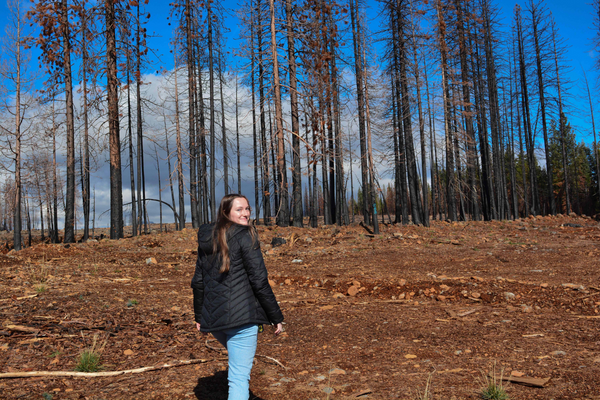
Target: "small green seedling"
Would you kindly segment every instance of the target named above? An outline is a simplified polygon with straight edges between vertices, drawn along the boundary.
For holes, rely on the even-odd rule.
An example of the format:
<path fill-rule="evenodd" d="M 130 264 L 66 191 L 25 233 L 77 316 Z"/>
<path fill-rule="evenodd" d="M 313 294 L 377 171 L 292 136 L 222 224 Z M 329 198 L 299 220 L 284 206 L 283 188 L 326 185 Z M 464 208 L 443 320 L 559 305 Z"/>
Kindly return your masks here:
<path fill-rule="evenodd" d="M 35 290 L 38 294 L 44 293 L 47 289 L 47 286 L 43 283 L 41 283 L 34 286 Z"/>
<path fill-rule="evenodd" d="M 76 371 L 83 372 L 96 372 L 102 369 L 102 366 L 100 362 L 100 354 L 97 353 L 90 349 L 86 349 L 80 354 L 77 366 L 75 368 Z"/>
<path fill-rule="evenodd" d="M 55 351 L 48 356 L 50 358 L 58 357 L 61 353 L 59 350 L 57 350 Z"/>
<path fill-rule="evenodd" d="M 106 341 L 97 349 L 97 335 L 94 335 L 93 340 L 92 346 L 84 350 L 79 356 L 75 370 L 81 372 L 97 372 L 103 369 L 101 362 L 101 354 L 104 348 Z"/>
<path fill-rule="evenodd" d="M 132 307 L 140 303 L 135 299 L 129 299 L 126 305 L 128 307 Z"/>

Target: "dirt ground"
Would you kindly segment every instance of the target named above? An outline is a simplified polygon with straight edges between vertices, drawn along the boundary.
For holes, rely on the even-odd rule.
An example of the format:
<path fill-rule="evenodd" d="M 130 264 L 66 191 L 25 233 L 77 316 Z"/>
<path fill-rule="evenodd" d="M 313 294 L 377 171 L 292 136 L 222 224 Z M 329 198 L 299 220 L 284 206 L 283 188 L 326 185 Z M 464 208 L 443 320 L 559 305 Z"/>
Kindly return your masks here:
<path fill-rule="evenodd" d="M 370 235 L 362 226 L 305 228 L 258 227 L 263 251 L 274 290 L 285 317 L 285 333 L 275 338 L 272 326 L 261 333 L 250 386 L 254 399 L 419 399 L 428 384 L 431 399 L 477 399 L 488 374 L 522 379 L 535 378 L 544 387 L 533 387 L 514 382 L 505 383 L 510 399 L 600 399 L 600 224 L 591 218 L 557 216 L 510 221 L 457 223 L 433 222 L 431 227 L 381 225 L 380 235 Z M 0 256 L 0 373 L 35 371 L 73 371 L 80 353 L 96 342 L 105 373 L 196 360 L 191 364 L 111 377 L 44 377 L 0 379 L 0 399 L 227 399 L 226 356 L 216 342 L 194 331 L 190 283 L 196 257 L 196 232 L 190 228 L 179 232 L 157 233 L 115 241 L 106 239 L 70 245 L 42 244 Z M 287 239 L 285 244 L 273 248 L 270 243 L 275 236 Z"/>

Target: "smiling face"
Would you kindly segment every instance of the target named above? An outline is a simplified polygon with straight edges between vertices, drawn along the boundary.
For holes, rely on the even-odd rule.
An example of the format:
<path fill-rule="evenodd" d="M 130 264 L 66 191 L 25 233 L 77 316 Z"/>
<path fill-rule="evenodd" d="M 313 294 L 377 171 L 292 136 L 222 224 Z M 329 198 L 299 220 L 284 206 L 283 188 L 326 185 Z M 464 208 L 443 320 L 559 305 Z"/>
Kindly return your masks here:
<path fill-rule="evenodd" d="M 229 219 L 233 222 L 237 224 L 244 225 L 248 225 L 250 221 L 251 210 L 248 202 L 244 197 L 240 197 L 233 200 L 231 210 L 229 214 Z"/>

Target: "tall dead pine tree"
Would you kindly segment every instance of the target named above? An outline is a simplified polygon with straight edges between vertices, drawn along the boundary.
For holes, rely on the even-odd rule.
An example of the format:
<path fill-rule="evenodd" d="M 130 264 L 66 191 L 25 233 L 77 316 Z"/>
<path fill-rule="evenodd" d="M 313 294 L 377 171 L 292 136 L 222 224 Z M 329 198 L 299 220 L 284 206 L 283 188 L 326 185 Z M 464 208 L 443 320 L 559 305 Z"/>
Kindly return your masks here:
<path fill-rule="evenodd" d="M 476 220 L 480 220 L 480 211 L 477 193 L 476 180 L 476 163 L 475 136 L 471 105 L 470 80 L 469 66 L 467 59 L 468 46 L 466 37 L 468 32 L 465 26 L 468 22 L 465 20 L 468 16 L 459 0 L 454 0 L 455 11 L 456 15 L 456 25 L 458 36 L 459 53 L 461 74 L 462 100 L 463 115 L 466 132 L 465 140 L 467 153 L 467 166 L 470 200 L 472 211 L 472 218 Z"/>
<path fill-rule="evenodd" d="M 111 193 L 110 196 L 111 213 L 110 235 L 111 239 L 118 239 L 123 237 L 123 213 L 121 165 L 120 135 L 119 124 L 118 84 L 117 69 L 116 34 L 115 1 L 111 0 L 105 0 L 104 6 L 105 10 L 106 44 L 106 58 L 107 90 L 109 138 L 110 168 Z"/>
<path fill-rule="evenodd" d="M 296 57 L 295 50 L 295 34 L 293 8 L 293 0 L 286 0 L 286 21 L 288 49 L 288 57 L 290 88 L 291 126 L 292 144 L 292 188 L 293 210 L 293 226 L 299 227 L 303 226 L 302 187 L 301 173 L 300 152 L 300 136 L 297 75 Z"/>
<path fill-rule="evenodd" d="M 536 162 L 534 152 L 533 132 L 531 122 L 529 90 L 527 80 L 527 67 L 525 55 L 523 26 L 520 5 L 515 6 L 515 20 L 517 32 L 518 45 L 519 75 L 521 91 L 521 101 L 525 141 L 526 145 L 528 160 L 528 166 L 530 178 L 531 206 L 529 213 L 536 216 L 539 212 L 539 200 L 537 182 L 537 178 L 535 172 L 535 168 Z"/>
<path fill-rule="evenodd" d="M 371 224 L 371 208 L 372 200 L 370 194 L 370 188 L 367 187 L 369 180 L 369 174 L 367 148 L 365 118 L 365 108 L 364 85 L 362 53 L 362 45 L 360 31 L 360 25 L 358 13 L 359 8 L 357 2 L 353 0 L 349 0 L 349 4 L 351 19 L 353 41 L 354 61 L 358 112 L 359 130 L 360 154 L 361 177 L 363 188 L 363 207 L 362 212 L 365 223 Z"/>
<path fill-rule="evenodd" d="M 289 226 L 288 192 L 287 187 L 285 157 L 285 142 L 283 128 L 283 114 L 281 100 L 281 87 L 280 82 L 276 32 L 275 25 L 275 11 L 274 0 L 269 0 L 270 21 L 271 43 L 271 49 L 273 65 L 273 72 L 274 94 L 276 127 L 277 159 L 277 168 L 279 175 L 278 179 L 279 187 L 279 202 L 276 214 L 278 226 Z"/>
<path fill-rule="evenodd" d="M 437 19 L 437 32 L 438 44 L 441 57 L 441 66 L 443 94 L 445 135 L 446 151 L 446 170 L 447 216 L 452 221 L 457 221 L 455 189 L 457 185 L 455 176 L 454 163 L 453 136 L 451 126 L 452 110 L 449 83 L 448 47 L 446 41 L 446 24 L 443 7 L 441 0 L 437 0 L 435 4 Z"/>
<path fill-rule="evenodd" d="M 546 114 L 547 114 L 545 94 L 546 88 L 546 80 L 542 63 L 544 57 L 542 53 L 542 47 L 547 47 L 544 38 L 542 30 L 544 28 L 542 25 L 545 20 L 544 10 L 539 2 L 537 3 L 532 0 L 530 0 L 528 4 L 531 20 L 531 24 L 535 49 L 536 72 L 538 83 L 539 108 L 541 115 L 541 119 L 544 142 L 544 147 L 546 162 L 546 170 L 548 179 L 547 189 L 550 208 L 550 213 L 556 216 L 556 207 L 553 186 L 553 177 L 552 164 L 550 161 L 550 149 L 548 137 L 547 119 Z"/>

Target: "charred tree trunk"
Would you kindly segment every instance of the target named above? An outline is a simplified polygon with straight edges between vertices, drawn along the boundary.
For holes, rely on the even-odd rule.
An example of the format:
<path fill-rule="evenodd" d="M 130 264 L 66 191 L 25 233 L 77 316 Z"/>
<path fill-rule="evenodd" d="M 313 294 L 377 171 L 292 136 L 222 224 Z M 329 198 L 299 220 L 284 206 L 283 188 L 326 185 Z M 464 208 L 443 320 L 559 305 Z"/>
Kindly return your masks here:
<path fill-rule="evenodd" d="M 178 231 L 185 228 L 185 210 L 184 187 L 183 158 L 183 144 L 181 138 L 181 129 L 179 117 L 180 110 L 179 105 L 178 78 L 178 71 L 176 67 L 175 72 L 175 117 L 176 139 L 177 163 L 177 182 L 178 186 L 179 218 L 177 222 Z"/>
<path fill-rule="evenodd" d="M 349 5 L 351 17 L 353 40 L 355 71 L 358 105 L 359 134 L 360 142 L 361 178 L 363 186 L 363 208 L 362 212 L 365 223 L 370 224 L 370 206 L 372 202 L 370 194 L 370 188 L 368 188 L 368 176 L 367 151 L 365 125 L 365 116 L 364 112 L 365 108 L 363 75 L 362 58 L 362 47 L 360 29 L 360 24 L 358 16 L 358 4 L 353 0 L 349 0 Z"/>
<path fill-rule="evenodd" d="M 237 192 L 238 194 L 242 192 L 241 185 L 241 151 L 240 144 L 239 121 L 238 98 L 238 81 L 236 75 L 236 96 L 235 101 L 236 107 L 235 105 L 236 121 L 236 138 L 237 160 Z"/>
<path fill-rule="evenodd" d="M 512 203 L 513 203 L 513 219 L 519 218 L 518 197 L 517 193 L 516 178 L 517 177 L 515 163 L 515 143 L 514 139 L 515 135 L 514 130 L 514 121 L 513 88 L 513 84 L 512 75 L 513 77 L 512 60 L 509 64 L 509 85 L 509 92 L 510 100 L 509 104 L 510 120 L 510 171 Z"/>
<path fill-rule="evenodd" d="M 262 166 L 263 196 L 263 216 L 265 225 L 270 225 L 271 209 L 270 181 L 267 140 L 266 136 L 265 103 L 266 103 L 264 77 L 265 70 L 263 60 L 263 42 L 261 10 L 261 0 L 258 0 L 257 7 L 257 41 L 259 84 L 260 123 L 260 140 L 262 152 L 260 157 Z"/>
<path fill-rule="evenodd" d="M 137 143 L 137 177 L 138 201 L 140 201 L 140 205 L 138 208 L 138 220 L 141 228 L 143 218 L 144 233 L 148 233 L 148 226 L 146 202 L 145 170 L 144 165 L 143 130 L 141 87 L 141 58 L 142 54 L 140 32 L 140 9 L 139 2 L 137 2 L 136 44 L 136 89 Z"/>
<path fill-rule="evenodd" d="M 487 132 L 488 130 L 487 117 L 484 98 L 485 86 L 479 57 L 471 57 L 474 85 L 473 84 L 477 121 L 477 127 L 479 142 L 481 165 L 481 171 L 480 178 L 482 190 L 481 193 L 481 198 L 484 220 L 490 220 L 497 218 L 496 205 L 493 188 L 493 166 Z M 469 37 L 470 46 L 474 49 L 475 54 L 478 54 L 478 46 L 477 41 Z M 486 57 L 492 57 L 492 48 L 486 45 Z M 485 19 L 488 13 L 483 12 Z"/>
<path fill-rule="evenodd" d="M 438 43 L 440 48 L 443 94 L 445 131 L 446 157 L 447 201 L 447 216 L 452 222 L 457 220 L 456 208 L 455 187 L 454 154 L 453 147 L 453 135 L 450 121 L 452 117 L 449 83 L 448 68 L 448 53 L 446 41 L 446 23 L 443 17 L 441 0 L 437 0 L 436 6 L 438 25 Z"/>
<path fill-rule="evenodd" d="M 291 129 L 292 141 L 292 167 L 293 226 L 299 227 L 303 227 L 302 189 L 300 153 L 300 143 L 298 98 L 297 79 L 297 72 L 294 33 L 294 22 L 292 0 L 286 0 L 286 13 L 287 31 L 288 53 L 290 88 Z"/>
<path fill-rule="evenodd" d="M 209 198 L 211 222 L 216 222 L 216 209 L 217 205 L 216 200 L 216 183 L 215 179 L 216 155 L 215 109 L 214 76 L 214 53 L 213 22 L 213 15 L 211 5 L 211 0 L 205 3 L 207 10 L 207 34 L 209 82 L 210 132 L 210 184 L 208 197 Z"/>
<path fill-rule="evenodd" d="M 219 82 L 221 106 L 221 125 L 222 133 L 223 167 L 223 173 L 224 193 L 225 195 L 229 194 L 230 189 L 229 184 L 229 173 L 228 150 L 226 130 L 226 125 L 223 89 L 224 80 L 223 75 L 223 65 L 222 54 L 219 53 Z"/>
<path fill-rule="evenodd" d="M 417 93 L 417 99 L 419 123 L 419 127 L 421 151 L 421 162 L 422 180 L 421 178 L 423 204 L 422 209 L 423 211 L 422 216 L 423 220 L 422 221 L 424 226 L 429 226 L 429 213 L 427 181 L 426 177 L 427 173 L 427 165 L 426 161 L 427 155 L 426 156 L 425 121 L 423 115 L 423 110 L 421 92 L 421 85 L 419 73 L 419 64 L 417 56 L 417 48 L 414 49 L 415 76 Z M 413 35 L 413 39 L 415 39 L 415 35 Z"/>
<path fill-rule="evenodd" d="M 390 14 L 392 29 L 393 51 L 393 70 L 392 75 L 395 79 L 393 89 L 393 102 L 395 105 L 395 116 L 397 125 L 398 159 L 395 165 L 395 173 L 399 184 L 396 188 L 396 203 L 400 205 L 397 212 L 401 212 L 401 221 L 403 225 L 409 224 L 409 200 L 407 180 L 406 161 L 406 151 L 403 120 L 402 109 L 402 104 L 400 66 L 399 41 L 398 36 L 399 34 L 397 16 L 394 9 L 390 9 Z M 400 222 L 397 218 L 396 222 Z"/>
<path fill-rule="evenodd" d="M 65 88 L 66 114 L 67 161 L 65 223 L 64 234 L 64 243 L 75 243 L 75 232 L 74 228 L 75 218 L 75 145 L 74 141 L 75 133 L 74 122 L 73 91 L 71 65 L 71 36 L 68 12 L 67 0 L 62 0 L 61 11 L 61 21 L 63 49 L 63 75 Z"/>
<path fill-rule="evenodd" d="M 526 72 L 525 58 L 523 42 L 523 35 L 520 11 L 520 7 L 516 6 L 516 21 L 518 38 L 519 66 L 519 73 L 521 84 L 521 97 L 523 117 L 524 127 L 524 132 L 529 166 L 530 182 L 530 192 L 532 196 L 531 209 L 527 211 L 533 215 L 539 214 L 539 198 L 537 195 L 537 180 L 535 172 L 536 162 L 534 154 L 534 147 L 532 127 L 530 119 L 529 100 Z"/>
<path fill-rule="evenodd" d="M 565 117 L 563 113 L 563 107 L 560 77 L 558 63 L 558 56 L 556 46 L 556 39 L 553 24 L 552 26 L 552 34 L 555 60 L 555 64 L 557 80 L 558 101 L 559 111 L 559 126 L 561 142 L 562 161 L 563 165 L 564 180 L 566 204 L 566 213 L 569 214 L 571 210 L 568 173 L 565 143 L 565 133 L 566 129 L 565 124 Z M 596 162 L 598 166 L 598 153 L 595 146 L 595 152 Z M 595 130 L 594 133 L 594 146 L 596 142 L 595 137 Z M 600 177 L 598 174 L 597 179 L 600 183 Z M 592 126 L 593 122 L 593 111 L 592 114 Z"/>
<path fill-rule="evenodd" d="M 400 95 L 399 109 L 402 117 L 399 120 L 402 124 L 404 135 L 404 149 L 406 153 L 406 162 L 408 177 L 408 192 L 410 201 L 412 221 L 415 224 L 421 225 L 423 212 L 420 197 L 413 138 L 411 112 L 408 83 L 407 66 L 408 63 L 406 43 L 404 31 L 409 23 L 406 19 L 405 10 L 399 8 L 396 10 L 397 18 L 396 22 L 397 30 L 397 38 L 398 64 L 400 79 L 399 85 Z"/>
<path fill-rule="evenodd" d="M 424 74 L 426 93 L 426 98 L 428 111 L 429 129 L 430 155 L 430 165 L 431 187 L 431 191 L 432 205 L 431 209 L 432 213 L 432 218 L 436 219 L 437 212 L 440 202 L 437 188 L 439 179 L 437 168 L 437 156 L 434 162 L 434 133 L 435 129 L 433 113 L 431 106 L 429 88 L 427 69 L 427 63 L 424 61 Z"/>
<path fill-rule="evenodd" d="M 467 158 L 467 176 L 472 214 L 472 219 L 476 220 L 480 220 L 480 210 L 478 200 L 476 182 L 476 172 L 475 137 L 471 105 L 471 96 L 468 82 L 471 81 L 469 74 L 469 67 L 467 59 L 467 45 L 465 23 L 464 18 L 465 16 L 461 4 L 459 0 L 454 0 L 456 12 L 456 22 L 458 34 L 459 53 L 461 70 L 462 103 L 464 112 L 463 117 L 465 122 L 466 134 L 465 138 Z"/>
<path fill-rule="evenodd" d="M 285 143 L 283 127 L 283 114 L 281 102 L 281 90 L 279 76 L 278 54 L 276 41 L 275 14 L 274 0 L 270 0 L 270 19 L 271 41 L 271 49 L 273 60 L 273 71 L 274 93 L 276 129 L 277 159 L 279 191 L 279 201 L 277 213 L 277 225 L 284 227 L 289 226 L 289 203 L 287 185 L 287 177 L 285 161 Z"/>
<path fill-rule="evenodd" d="M 111 216 L 110 239 L 118 239 L 123 237 L 123 217 L 122 210 L 123 206 L 122 195 L 121 160 L 119 125 L 119 115 L 117 65 L 115 19 L 115 6 L 113 1 L 109 0 L 105 0 L 106 44 L 108 108 L 109 139 L 110 155 L 111 208 Z"/>
<path fill-rule="evenodd" d="M 87 25 L 88 16 L 84 10 L 81 14 L 82 32 L 82 80 L 83 114 L 84 134 L 83 143 L 81 180 L 82 184 L 82 200 L 84 224 L 84 228 L 82 240 L 87 241 L 89 237 L 90 207 L 90 162 L 89 139 L 89 109 L 88 104 L 87 73 L 89 68 L 89 57 L 87 45 L 87 40 L 90 34 Z M 43 236 L 43 227 L 42 234 Z"/>
<path fill-rule="evenodd" d="M 198 228 L 200 219 L 198 213 L 197 164 L 198 158 L 196 138 L 195 111 L 194 105 L 196 100 L 195 97 L 196 90 L 195 85 L 195 66 L 193 54 L 194 44 L 193 45 L 194 36 L 192 18 L 192 5 L 191 0 L 186 0 L 184 13 L 185 17 L 186 53 L 187 63 L 187 74 L 188 108 L 189 166 L 189 186 L 190 206 L 192 222 L 192 226 L 194 229 Z"/>
<path fill-rule="evenodd" d="M 392 73 L 391 85 L 392 91 L 392 118 L 393 130 L 392 134 L 393 138 L 394 154 L 394 181 L 395 193 L 394 197 L 395 217 L 394 223 L 400 223 L 403 221 L 402 210 L 402 204 L 404 197 L 402 196 L 403 192 L 403 188 L 401 182 L 402 176 L 400 170 L 400 152 L 401 152 L 399 140 L 400 133 L 400 129 L 397 116 L 398 115 L 397 108 L 397 91 L 395 73 Z"/>
<path fill-rule="evenodd" d="M 171 162 L 171 154 L 169 148 L 169 134 L 167 126 L 167 118 L 163 113 L 163 120 L 165 132 L 166 160 L 167 162 L 169 182 L 169 187 L 171 196 L 171 200 L 172 208 L 174 216 L 174 229 L 179 231 L 179 218 L 176 211 L 176 203 L 174 191 L 173 172 Z"/>
<path fill-rule="evenodd" d="M 136 210 L 138 205 L 136 200 L 135 171 L 133 144 L 132 119 L 131 116 L 132 109 L 131 105 L 130 92 L 131 83 L 130 76 L 130 64 L 129 66 L 130 54 L 129 50 L 127 47 L 126 64 L 127 96 L 127 103 L 128 141 L 130 176 L 131 204 L 132 209 L 131 213 L 132 227 L 132 237 L 138 235 L 138 218 Z"/>
<path fill-rule="evenodd" d="M 553 175 L 552 166 L 550 160 L 550 149 L 548 137 L 546 115 L 545 92 L 544 78 L 542 68 L 542 59 L 540 45 L 540 34 L 539 30 L 540 18 L 541 17 L 537 6 L 530 0 L 529 6 L 530 4 L 531 19 L 533 31 L 533 36 L 535 47 L 536 69 L 538 81 L 538 90 L 540 105 L 540 109 L 542 121 L 542 127 L 544 139 L 544 145 L 546 164 L 546 169 L 548 180 L 547 188 L 551 214 L 556 216 L 556 206 L 553 188 Z"/>
<path fill-rule="evenodd" d="M 57 127 L 55 119 L 55 110 L 54 101 L 53 99 L 52 114 L 52 138 L 53 152 L 52 175 L 52 219 L 53 223 L 52 236 L 52 243 L 59 243 L 58 224 L 58 186 L 57 163 L 57 154 L 56 131 Z M 113 189 L 111 184 L 111 204 L 112 202 L 112 189 Z"/>
<path fill-rule="evenodd" d="M 253 164 L 254 180 L 255 208 L 256 212 L 255 220 L 259 222 L 260 216 L 260 199 L 259 195 L 261 191 L 259 176 L 259 163 L 260 165 L 259 154 L 260 144 L 257 135 L 256 103 L 255 69 L 256 59 L 254 49 L 254 32 L 255 26 L 254 7 L 251 6 L 250 40 L 251 74 L 251 90 L 252 112 L 253 149 L 253 156 L 254 166 Z"/>

